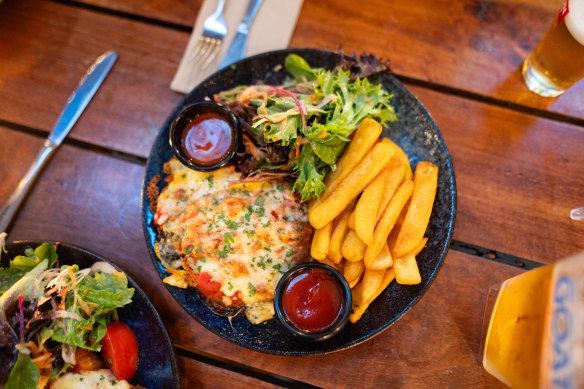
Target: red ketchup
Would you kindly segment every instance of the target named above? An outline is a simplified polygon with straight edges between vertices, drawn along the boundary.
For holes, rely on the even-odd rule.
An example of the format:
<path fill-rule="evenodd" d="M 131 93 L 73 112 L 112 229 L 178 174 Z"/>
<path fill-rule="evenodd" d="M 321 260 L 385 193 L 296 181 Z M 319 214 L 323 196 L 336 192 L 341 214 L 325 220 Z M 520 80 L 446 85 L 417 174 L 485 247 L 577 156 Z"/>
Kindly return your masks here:
<path fill-rule="evenodd" d="M 287 319 L 297 328 L 304 331 L 314 333 L 322 332 L 334 325 L 341 315 L 343 301 L 342 300 L 342 291 L 336 280 L 326 270 L 322 269 L 309 268 L 305 271 L 298 274 L 291 279 L 285 287 L 282 298 L 282 306 Z"/>
<path fill-rule="evenodd" d="M 197 164 L 206 166 L 213 165 L 220 162 L 228 155 L 231 150 L 233 142 L 232 129 L 228 122 L 219 115 L 212 113 L 205 113 L 197 116 L 188 123 L 183 132 L 182 137 L 183 146 L 186 154 L 191 160 Z"/>

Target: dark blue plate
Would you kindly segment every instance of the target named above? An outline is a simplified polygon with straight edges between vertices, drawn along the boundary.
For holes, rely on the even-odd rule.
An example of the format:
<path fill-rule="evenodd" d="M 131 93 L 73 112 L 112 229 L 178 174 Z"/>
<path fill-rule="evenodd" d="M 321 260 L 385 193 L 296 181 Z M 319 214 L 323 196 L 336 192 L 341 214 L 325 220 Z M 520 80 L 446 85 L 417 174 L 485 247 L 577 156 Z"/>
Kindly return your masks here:
<path fill-rule="evenodd" d="M 456 188 L 453 168 L 449 153 L 439 130 L 428 112 L 412 93 L 392 75 L 385 73 L 368 78 L 375 83 L 382 83 L 388 92 L 393 94 L 393 102 L 398 120 L 383 130 L 383 136 L 390 138 L 407 152 L 413 168 L 421 161 L 430 161 L 439 167 L 437 195 L 427 233 L 429 239 L 425 249 L 417 256 L 423 283 L 413 286 L 398 285 L 394 282 L 371 304 L 368 310 L 356 324 L 349 323 L 334 338 L 316 343 L 307 343 L 293 337 L 275 318 L 263 324 L 253 325 L 244 317 L 234 317 L 230 323 L 227 317 L 219 316 L 211 312 L 193 289 L 182 289 L 164 284 L 182 307 L 204 326 L 216 334 L 234 343 L 257 351 L 275 354 L 295 355 L 323 354 L 354 346 L 378 334 L 396 321 L 420 299 L 430 285 L 442 264 L 452 237 L 456 210 Z M 215 93 L 240 85 L 261 82 L 268 84 L 280 84 L 289 76 L 282 66 L 286 55 L 293 53 L 299 54 L 312 66 L 332 69 L 339 63 L 340 55 L 333 52 L 310 49 L 289 49 L 257 55 L 243 60 L 212 75 L 191 91 L 168 118 L 155 141 L 147 163 L 142 196 L 142 218 L 148 249 L 157 270 L 162 278 L 169 275 L 161 265 L 154 251 L 154 245 L 157 235 L 157 228 L 154 224 L 146 189 L 155 176 L 161 177 L 158 187 L 162 190 L 166 176 L 163 171 L 163 164 L 173 156 L 168 140 L 170 125 L 176 116 L 186 105 L 209 98 Z"/>
<path fill-rule="evenodd" d="M 139 349 L 139 360 L 137 372 L 129 383 L 151 389 L 167 389 L 180 387 L 175 354 L 168 335 L 157 312 L 145 294 L 128 275 L 129 286 L 136 289 L 132 299 L 132 303 L 118 310 L 119 319 L 130 327 L 136 336 Z M 81 268 L 86 268 L 98 261 L 110 262 L 94 253 L 78 247 L 64 243 L 59 243 L 57 249 L 59 264 L 71 265 L 76 264 Z M 25 249 L 38 247 L 44 241 L 21 241 L 6 244 L 7 253 L 2 253 L 1 262 L 2 266 L 7 266 L 9 260 L 18 255 L 23 255 Z"/>

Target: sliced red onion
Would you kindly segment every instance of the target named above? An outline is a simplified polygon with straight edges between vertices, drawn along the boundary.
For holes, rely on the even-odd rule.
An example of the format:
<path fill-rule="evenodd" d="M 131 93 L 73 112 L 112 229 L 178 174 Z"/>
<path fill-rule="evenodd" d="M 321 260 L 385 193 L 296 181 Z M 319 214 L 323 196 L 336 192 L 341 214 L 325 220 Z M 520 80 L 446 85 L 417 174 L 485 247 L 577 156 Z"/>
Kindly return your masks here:
<path fill-rule="evenodd" d="M 18 298 L 20 313 L 19 318 L 20 316 L 20 341 L 23 345 L 24 343 L 24 315 L 23 300 L 22 295 L 18 294 Z"/>
<path fill-rule="evenodd" d="M 307 113 L 306 109 L 293 92 L 284 89 L 278 88 L 274 88 L 269 90 L 269 93 L 284 95 L 291 97 L 294 101 L 298 107 L 304 126 L 305 130 L 307 127 L 307 123 L 305 115 L 307 114 Z"/>
<path fill-rule="evenodd" d="M 60 310 L 51 314 L 51 319 L 64 318 L 69 318 L 74 319 L 78 321 L 82 321 L 83 320 L 78 314 L 71 312 L 69 312 L 64 310 Z"/>

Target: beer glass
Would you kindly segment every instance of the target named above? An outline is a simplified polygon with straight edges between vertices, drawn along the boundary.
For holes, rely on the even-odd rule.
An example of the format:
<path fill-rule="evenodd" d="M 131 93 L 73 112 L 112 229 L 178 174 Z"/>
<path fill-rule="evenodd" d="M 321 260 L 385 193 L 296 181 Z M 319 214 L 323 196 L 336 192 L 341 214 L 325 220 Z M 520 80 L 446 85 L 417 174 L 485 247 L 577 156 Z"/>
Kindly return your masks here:
<path fill-rule="evenodd" d="M 579 80 L 584 77 L 584 0 L 565 0 L 561 9 L 537 47 L 524 62 L 522 70 L 523 77 L 528 88 L 533 92 L 546 97 L 554 97 L 559 95 Z"/>

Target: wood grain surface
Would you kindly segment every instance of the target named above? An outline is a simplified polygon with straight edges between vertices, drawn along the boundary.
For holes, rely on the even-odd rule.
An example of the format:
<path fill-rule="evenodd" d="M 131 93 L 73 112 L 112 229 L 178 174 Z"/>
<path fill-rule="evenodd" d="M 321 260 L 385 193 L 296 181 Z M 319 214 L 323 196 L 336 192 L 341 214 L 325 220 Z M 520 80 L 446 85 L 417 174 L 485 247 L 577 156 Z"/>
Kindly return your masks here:
<path fill-rule="evenodd" d="M 451 385 L 460 380 L 478 387 L 489 387 L 496 382 L 481 369 L 476 359 L 479 347 L 483 305 L 480 301 L 490 286 L 518 273 L 520 269 L 451 251 L 442 270 L 427 294 L 417 305 L 392 327 L 373 339 L 354 348 L 325 356 L 296 358 L 271 356 L 243 349 L 211 333 L 196 322 L 174 301 L 161 282 L 147 253 L 140 224 L 138 195 L 143 173 L 143 166 L 65 144 L 58 152 L 35 186 L 10 233 L 9 240 L 30 239 L 57 240 L 79 245 L 105 256 L 122 268 L 141 285 L 159 312 L 174 342 L 181 345 L 320 386 L 339 386 L 362 383 L 366 386 L 389 379 L 393 385 Z M 0 164 L 5 182 L 0 191 L 0 201 L 4 202 L 10 192 L 6 188 L 14 185 L 27 167 L 26 159 L 32 159 L 42 142 L 41 138 L 0 128 L 0 138 L 9 140 L 0 144 Z M 11 151 L 18 145 L 22 151 L 18 164 L 11 164 Z M 370 367 L 365 370 L 355 368 L 360 363 Z M 329 371 L 325 376 L 316 373 L 323 369 Z M 418 352 L 423 345 L 424 352 Z"/>
<path fill-rule="evenodd" d="M 235 389 L 253 388 L 256 389 L 271 389 L 278 388 L 279 386 L 228 370 L 220 368 L 185 357 L 179 356 L 177 362 L 179 369 L 182 374 L 181 379 L 181 387 L 186 389 L 211 388 L 218 388 L 229 387 Z"/>
<path fill-rule="evenodd" d="M 117 62 L 69 136 L 73 139 L 89 142 L 119 151 L 146 156 L 153 140 L 166 117 L 184 97 L 168 89 L 189 35 L 180 32 L 51 2 L 34 0 L 28 1 L 6 0 L 0 7 L 0 25 L 3 29 L 0 44 L 0 119 L 46 131 L 52 128 L 69 97 L 88 68 L 98 56 L 111 49 L 119 53 Z"/>
<path fill-rule="evenodd" d="M 322 1 L 304 1 L 290 45 L 294 47 L 307 47 L 334 50 L 341 48 L 348 53 L 372 52 L 393 61 L 393 69 L 398 74 L 479 95 L 579 119 L 584 119 L 584 107 L 580 102 L 584 94 L 584 83 L 580 83 L 558 98 L 554 99 L 537 97 L 524 86 L 519 70 L 522 63 L 543 36 L 562 4 L 562 0 L 498 0 L 494 1 L 468 0 L 454 2 L 446 0 L 422 0 L 413 3 L 393 0 L 367 0 L 355 7 L 353 0 L 326 0 Z M 141 15 L 186 26 L 192 26 L 198 11 L 197 1 L 186 9 L 184 3 L 167 1 L 167 7 L 146 2 L 145 6 L 138 6 L 136 0 L 121 3 L 111 0 L 82 0 L 88 4 L 96 4 L 111 9 L 136 10 Z"/>
<path fill-rule="evenodd" d="M 555 100 L 537 97 L 525 89 L 518 67 L 536 45 L 556 13 L 562 0 L 466 0 L 451 2 L 446 0 L 396 1 L 305 0 L 290 46 L 361 52 L 366 51 L 392 60 L 394 71 L 428 109 L 442 132 L 455 167 L 458 201 L 454 243 L 439 274 L 424 298 L 389 329 L 361 345 L 325 356 L 285 357 L 262 354 L 239 347 L 209 332 L 181 308 L 161 282 L 147 251 L 140 216 L 140 196 L 146 157 L 162 124 L 183 96 L 168 89 L 203 0 L 128 0 L 121 2 L 110 0 L 3 0 L 0 7 L 0 204 L 4 204 L 33 160 L 82 75 L 99 54 L 112 49 L 120 54 L 117 63 L 65 142 L 38 179 L 9 231 L 8 241 L 24 239 L 55 240 L 79 245 L 109 258 L 128 273 L 151 298 L 180 354 L 178 360 L 183 387 L 275 387 L 307 384 L 322 387 L 460 387 L 489 388 L 502 386 L 482 369 L 479 358 L 485 296 L 490 287 L 523 271 L 520 267 L 504 265 L 497 252 L 536 263 L 552 263 L 584 249 L 584 222 L 569 220 L 569 209 L 584 205 L 584 129 L 583 81 Z M 486 255 L 469 255 L 473 247 Z"/>

